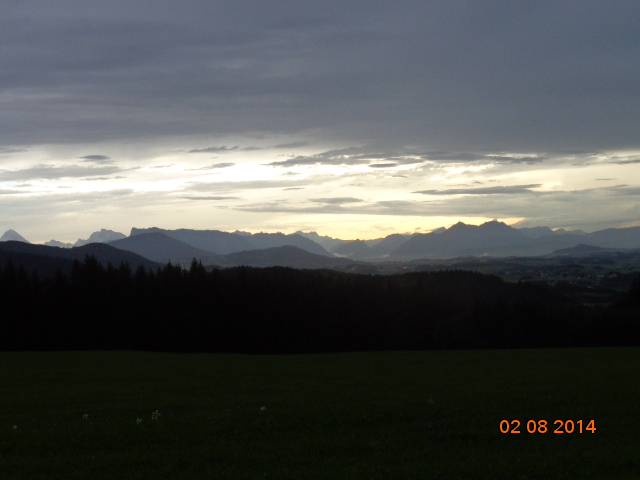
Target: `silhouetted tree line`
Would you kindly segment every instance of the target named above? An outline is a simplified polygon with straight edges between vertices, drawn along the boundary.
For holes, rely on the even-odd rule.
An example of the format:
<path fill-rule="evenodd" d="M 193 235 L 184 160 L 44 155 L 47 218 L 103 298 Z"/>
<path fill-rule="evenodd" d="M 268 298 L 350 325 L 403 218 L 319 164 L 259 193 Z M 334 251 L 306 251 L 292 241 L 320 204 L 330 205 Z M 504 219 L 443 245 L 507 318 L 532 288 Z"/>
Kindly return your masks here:
<path fill-rule="evenodd" d="M 76 261 L 68 276 L 59 271 L 54 278 L 40 279 L 8 261 L 0 273 L 0 350 L 129 350 L 258 353 L 299 353 L 351 351 L 640 345 L 640 281 L 636 281 L 631 290 L 616 306 L 591 308 L 571 302 L 549 288 L 507 283 L 495 276 L 466 271 L 419 272 L 387 276 L 350 274 L 326 270 L 297 270 L 283 267 L 263 268 L 239 267 L 208 272 L 195 259 L 188 270 L 171 264 L 152 272 L 141 267 L 133 273 L 127 264 L 103 267 L 94 257 L 87 257 L 83 263 Z"/>

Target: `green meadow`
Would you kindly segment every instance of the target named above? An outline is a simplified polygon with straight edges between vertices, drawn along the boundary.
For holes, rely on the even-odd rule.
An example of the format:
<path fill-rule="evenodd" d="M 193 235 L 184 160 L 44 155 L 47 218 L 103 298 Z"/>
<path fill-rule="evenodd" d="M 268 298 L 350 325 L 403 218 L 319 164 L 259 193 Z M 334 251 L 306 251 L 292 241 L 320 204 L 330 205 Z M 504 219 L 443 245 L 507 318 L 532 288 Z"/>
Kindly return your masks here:
<path fill-rule="evenodd" d="M 4 480 L 45 479 L 333 479 L 640 479 L 640 348 L 571 349 L 401 352 L 269 356 L 120 352 L 0 353 L 0 478 Z M 594 421 L 595 432 L 553 434 L 555 420 Z M 548 420 L 548 433 L 527 433 L 527 420 Z M 500 420 L 521 420 L 520 433 L 500 433 Z"/>

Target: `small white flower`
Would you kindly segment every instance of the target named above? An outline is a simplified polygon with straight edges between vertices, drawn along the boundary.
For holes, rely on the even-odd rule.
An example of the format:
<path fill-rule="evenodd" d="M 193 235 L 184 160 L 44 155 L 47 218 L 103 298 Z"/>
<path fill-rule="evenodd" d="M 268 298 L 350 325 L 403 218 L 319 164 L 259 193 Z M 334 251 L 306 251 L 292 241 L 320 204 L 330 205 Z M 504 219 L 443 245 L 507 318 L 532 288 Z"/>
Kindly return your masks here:
<path fill-rule="evenodd" d="M 13 427 L 12 427 L 14 430 L 17 429 L 17 425 L 13 425 Z"/>
<path fill-rule="evenodd" d="M 160 415 L 159 411 L 157 410 L 155 411 L 151 414 L 152 420 L 157 420 Z"/>
<path fill-rule="evenodd" d="M 84 420 L 87 420 L 88 418 L 88 414 L 84 414 L 83 417 Z"/>
<path fill-rule="evenodd" d="M 142 419 L 141 418 L 137 418 L 136 420 L 136 424 L 140 424 L 142 421 Z"/>
<path fill-rule="evenodd" d="M 266 409 L 266 407 L 262 406 L 260 409 L 260 411 L 265 411 Z"/>

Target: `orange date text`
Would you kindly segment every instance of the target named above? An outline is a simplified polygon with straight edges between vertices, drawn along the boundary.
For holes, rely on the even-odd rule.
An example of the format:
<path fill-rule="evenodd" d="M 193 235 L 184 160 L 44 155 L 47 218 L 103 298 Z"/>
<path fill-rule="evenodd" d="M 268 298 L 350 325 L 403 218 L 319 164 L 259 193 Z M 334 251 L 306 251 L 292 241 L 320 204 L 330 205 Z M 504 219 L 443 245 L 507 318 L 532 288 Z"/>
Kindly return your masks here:
<path fill-rule="evenodd" d="M 596 429 L 594 420 L 587 421 L 579 420 L 554 420 L 553 422 L 542 419 L 538 420 L 529 420 L 525 422 L 515 419 L 513 420 L 501 420 L 499 426 L 500 432 L 504 434 L 535 433 L 549 433 L 560 434 L 583 433 L 595 433 Z"/>

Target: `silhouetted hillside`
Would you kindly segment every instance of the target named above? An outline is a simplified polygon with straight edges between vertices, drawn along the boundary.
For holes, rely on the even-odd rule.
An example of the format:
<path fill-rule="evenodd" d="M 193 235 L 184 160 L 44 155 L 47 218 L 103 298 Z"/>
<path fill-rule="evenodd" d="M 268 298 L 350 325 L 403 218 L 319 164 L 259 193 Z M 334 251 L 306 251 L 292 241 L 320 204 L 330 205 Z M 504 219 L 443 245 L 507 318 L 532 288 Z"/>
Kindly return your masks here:
<path fill-rule="evenodd" d="M 506 247 L 526 244 L 528 240 L 523 234 L 501 222 L 494 221 L 478 226 L 465 224 L 460 222 L 452 226 L 444 232 L 440 233 L 418 234 L 414 235 L 406 242 L 393 251 L 393 255 L 397 257 L 407 257 L 416 258 L 422 256 L 434 258 L 449 258 L 467 255 L 473 255 L 494 254 Z"/>
<path fill-rule="evenodd" d="M 142 234 L 156 232 L 161 232 L 174 239 L 210 253 L 222 255 L 255 248 L 253 244 L 244 236 L 236 234 L 214 230 L 193 230 L 187 229 L 169 230 L 165 230 L 154 227 L 144 229 L 132 228 L 130 237 Z"/>
<path fill-rule="evenodd" d="M 9 263 L 17 269 L 23 268 L 25 275 L 31 276 L 34 272 L 40 278 L 49 278 L 54 276 L 58 270 L 68 274 L 71 270 L 73 264 L 73 260 L 59 257 L 45 256 L 38 254 L 2 250 L 0 246 L 0 268 L 4 268 Z"/>
<path fill-rule="evenodd" d="M 70 261 L 77 260 L 82 261 L 89 255 L 94 256 L 101 265 L 106 266 L 110 262 L 114 267 L 127 262 L 133 270 L 141 266 L 152 269 L 157 269 L 161 265 L 137 254 L 115 248 L 106 244 L 96 243 L 86 245 L 81 247 L 63 248 L 29 244 L 23 242 L 11 241 L 0 243 L 0 250 L 3 254 L 4 261 L 11 258 L 17 267 L 21 262 L 21 258 L 29 263 L 24 265 L 29 275 L 33 269 L 43 276 L 50 273 L 51 265 L 59 265 L 64 269 L 68 268 L 69 264 L 65 262 L 57 263 L 53 259 L 62 259 Z"/>
<path fill-rule="evenodd" d="M 346 240 L 339 239 L 326 236 L 322 236 L 314 231 L 305 233 L 301 231 L 296 231 L 295 234 L 302 236 L 308 239 L 313 241 L 323 247 L 326 251 L 330 252 L 333 248 L 337 246 L 349 242 Z"/>
<path fill-rule="evenodd" d="M 594 232 L 585 235 L 582 243 L 586 243 L 593 245 L 610 248 L 640 248 L 640 227 L 629 227 L 616 229 L 612 228 Z"/>
<path fill-rule="evenodd" d="M 359 260 L 370 258 L 372 255 L 372 248 L 367 245 L 363 240 L 355 240 L 348 243 L 337 246 L 332 251 L 334 254 L 342 257 L 346 257 L 350 259 Z"/>
<path fill-rule="evenodd" d="M 379 257 L 379 258 L 387 256 L 392 252 L 402 245 L 406 243 L 411 237 L 411 235 L 391 234 L 381 240 L 371 247 L 371 254 L 375 257 Z"/>
<path fill-rule="evenodd" d="M 206 263 L 214 262 L 217 256 L 209 252 L 202 250 L 196 248 L 183 242 L 176 240 L 161 232 L 154 232 L 150 233 L 140 234 L 111 242 L 108 244 L 116 248 L 132 252 L 154 261 L 162 263 L 172 262 L 175 263 L 190 263 L 193 258 L 199 259 Z"/>
<path fill-rule="evenodd" d="M 555 250 L 552 254 L 556 256 L 569 255 L 587 255 L 591 254 L 604 252 L 612 250 L 610 249 L 584 244 L 580 244 L 573 247 L 569 248 Z"/>
<path fill-rule="evenodd" d="M 333 256 L 320 245 L 309 239 L 297 234 L 267 233 L 257 233 L 259 234 L 254 234 L 249 238 L 251 242 L 257 249 L 261 249 L 288 246 L 297 247 L 313 254 L 322 255 L 330 257 Z"/>
<path fill-rule="evenodd" d="M 297 234 L 267 233 L 250 234 L 245 232 L 231 233 L 213 230 L 191 230 L 187 229 L 173 230 L 163 230 L 155 227 L 147 229 L 132 228 L 131 237 L 146 233 L 161 232 L 170 237 L 199 249 L 215 254 L 222 255 L 251 250 L 255 250 L 286 246 L 294 246 L 318 255 L 333 256 L 323 248 L 323 247 L 309 239 Z"/>
<path fill-rule="evenodd" d="M 354 262 L 340 258 L 314 254 L 300 248 L 293 246 L 283 246 L 265 249 L 245 251 L 217 257 L 213 261 L 213 265 L 227 267 L 243 265 L 257 267 L 266 267 L 281 266 L 301 269 L 303 268 L 307 269 L 330 268 L 341 265 L 347 265 Z"/>

